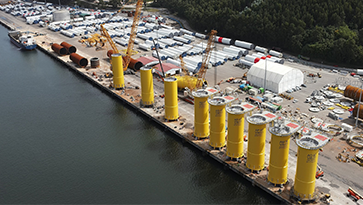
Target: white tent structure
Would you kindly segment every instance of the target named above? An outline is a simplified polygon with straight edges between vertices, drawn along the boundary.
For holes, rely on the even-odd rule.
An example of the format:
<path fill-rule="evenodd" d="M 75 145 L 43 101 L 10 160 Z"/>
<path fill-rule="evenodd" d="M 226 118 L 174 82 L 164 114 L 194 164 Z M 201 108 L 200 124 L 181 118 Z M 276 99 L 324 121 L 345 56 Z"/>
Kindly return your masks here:
<path fill-rule="evenodd" d="M 251 66 L 251 67 L 247 74 L 247 78 L 253 86 L 263 87 L 267 90 L 270 90 L 277 93 L 281 93 L 294 87 L 299 86 L 304 83 L 304 76 L 301 70 L 296 69 L 277 63 L 269 61 L 265 62 L 265 60 L 260 60 L 259 62 Z M 264 87 L 265 76 L 266 76 L 266 87 Z M 265 75 L 265 70 L 267 71 Z"/>

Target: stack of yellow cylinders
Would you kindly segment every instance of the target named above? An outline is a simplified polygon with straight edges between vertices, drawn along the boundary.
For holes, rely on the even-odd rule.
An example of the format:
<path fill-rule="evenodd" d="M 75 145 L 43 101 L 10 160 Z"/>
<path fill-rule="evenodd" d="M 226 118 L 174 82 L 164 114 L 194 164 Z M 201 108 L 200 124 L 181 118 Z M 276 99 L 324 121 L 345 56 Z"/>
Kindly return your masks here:
<path fill-rule="evenodd" d="M 209 105 L 207 102 L 209 95 L 210 94 L 206 91 L 202 90 L 197 90 L 199 91 L 193 92 L 194 100 L 194 136 L 198 138 L 199 139 L 208 137 L 210 133 L 209 126 Z"/>
<path fill-rule="evenodd" d="M 209 145 L 213 147 L 214 148 L 220 148 L 225 146 L 225 133 L 226 135 L 225 126 L 225 117 L 226 113 L 225 109 L 226 103 L 225 99 L 219 97 L 215 97 L 217 98 L 209 99 L 208 101 L 210 105 L 210 134 Z"/>
<path fill-rule="evenodd" d="M 124 81 L 122 56 L 121 54 L 117 53 L 118 54 L 113 54 L 111 55 L 112 59 L 112 63 L 113 81 L 113 85 L 115 89 L 120 89 L 125 87 Z"/>
<path fill-rule="evenodd" d="M 142 99 L 141 104 L 144 106 L 152 106 L 154 103 L 154 96 L 153 83 L 152 68 L 149 67 L 149 68 L 142 67 L 140 70 L 141 84 L 141 95 Z"/>
<path fill-rule="evenodd" d="M 173 77 L 169 77 L 164 79 L 165 100 L 165 119 L 168 120 L 177 120 L 179 116 L 178 113 L 178 96 L 177 83 L 177 79 Z"/>
<path fill-rule="evenodd" d="M 258 115 L 253 115 L 249 117 L 246 118 L 249 123 L 248 139 L 247 158 L 246 166 L 252 171 L 259 171 L 263 169 L 264 169 L 265 151 L 266 128 L 267 119 L 264 116 Z"/>
<path fill-rule="evenodd" d="M 238 105 L 234 105 L 232 106 L 227 108 L 228 116 L 228 126 L 227 147 L 227 156 L 231 158 L 239 158 L 243 156 L 243 146 L 244 124 L 244 110 L 242 106 Z"/>
<path fill-rule="evenodd" d="M 329 138 L 318 133 L 313 132 L 309 135 L 303 136 L 296 140 L 296 144 L 298 145 L 297 164 L 296 171 L 294 186 L 294 194 L 298 199 L 303 200 L 313 200 L 316 198 L 315 189 L 315 184 L 319 149 L 326 145 L 329 141 Z"/>

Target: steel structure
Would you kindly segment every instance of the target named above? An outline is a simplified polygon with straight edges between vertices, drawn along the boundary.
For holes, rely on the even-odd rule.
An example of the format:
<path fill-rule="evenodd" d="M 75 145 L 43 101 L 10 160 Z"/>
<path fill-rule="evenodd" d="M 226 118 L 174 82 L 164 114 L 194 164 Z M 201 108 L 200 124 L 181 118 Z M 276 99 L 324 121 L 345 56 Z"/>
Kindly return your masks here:
<path fill-rule="evenodd" d="M 133 49 L 134 45 L 134 42 L 136 38 L 138 23 L 140 19 L 141 10 L 142 8 L 143 0 L 138 0 L 136 4 L 135 12 L 133 22 L 131 28 L 130 36 L 128 46 L 126 51 L 125 62 L 124 70 L 126 70 L 130 62 Z"/>
<path fill-rule="evenodd" d="M 214 46 L 214 40 L 216 36 L 217 32 L 216 30 L 211 30 L 211 33 L 210 33 L 206 49 L 205 56 L 203 60 L 202 65 L 197 75 L 198 80 L 196 85 L 196 89 L 201 88 L 205 80 L 205 77 L 207 69 L 207 65 L 209 62 L 211 57 L 210 52 Z"/>

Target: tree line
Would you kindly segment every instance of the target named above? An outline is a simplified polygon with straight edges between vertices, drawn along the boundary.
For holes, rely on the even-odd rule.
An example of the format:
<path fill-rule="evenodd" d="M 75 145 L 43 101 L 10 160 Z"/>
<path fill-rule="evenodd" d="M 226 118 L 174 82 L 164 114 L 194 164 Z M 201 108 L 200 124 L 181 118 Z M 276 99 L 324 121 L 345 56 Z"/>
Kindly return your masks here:
<path fill-rule="evenodd" d="M 285 51 L 331 62 L 358 65 L 363 61 L 363 1 L 359 0 L 301 0 L 297 1 L 285 0 L 183 0 L 159 0 L 153 5 L 167 8 L 174 14 L 187 20 L 190 25 L 196 30 L 200 32 L 207 30 L 216 29 L 219 36 L 229 37 L 235 39 L 249 41 L 261 46 L 270 47 L 276 46 L 285 50 Z"/>

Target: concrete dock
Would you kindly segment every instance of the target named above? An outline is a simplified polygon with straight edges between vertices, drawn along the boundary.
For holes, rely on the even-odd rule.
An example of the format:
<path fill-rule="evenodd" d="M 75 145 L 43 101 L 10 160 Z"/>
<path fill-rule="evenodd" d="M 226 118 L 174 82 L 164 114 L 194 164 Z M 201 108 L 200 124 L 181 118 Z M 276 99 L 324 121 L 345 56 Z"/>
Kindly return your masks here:
<path fill-rule="evenodd" d="M 267 176 L 268 172 L 266 168 L 259 173 L 251 173 L 244 164 L 244 159 L 241 161 L 234 161 L 229 159 L 226 154 L 226 148 L 219 150 L 215 150 L 210 147 L 208 143 L 208 139 L 200 140 L 196 140 L 193 136 L 194 107 L 189 103 L 182 100 L 178 102 L 180 119 L 177 121 L 167 122 L 164 118 L 164 110 L 163 108 L 164 100 L 160 95 L 164 94 L 164 89 L 163 84 L 159 78 L 154 77 L 155 105 L 153 108 L 144 108 L 140 106 L 141 92 L 140 85 L 141 85 L 139 72 L 134 75 L 125 75 L 125 82 L 126 88 L 123 90 L 117 90 L 110 88 L 111 78 L 104 77 L 105 74 L 111 72 L 109 60 L 106 55 L 107 49 L 96 51 L 94 47 L 87 47 L 79 43 L 77 38 L 68 38 L 58 33 L 52 32 L 45 28 L 38 27 L 38 25 L 27 25 L 23 19 L 19 17 L 14 17 L 4 12 L 0 12 L 0 23 L 10 29 L 15 28 L 26 31 L 30 31 L 47 34 L 44 36 L 39 36 L 35 38 L 38 43 L 38 49 L 65 65 L 68 68 L 83 77 L 94 86 L 96 86 L 106 93 L 114 97 L 131 109 L 158 124 L 161 128 L 174 134 L 182 139 L 182 141 L 191 145 L 200 150 L 203 155 L 207 155 L 211 157 L 222 164 L 226 169 L 230 169 L 278 199 L 287 204 L 293 204 L 298 203 L 295 199 L 291 198 L 291 189 L 293 185 L 296 169 L 296 159 L 297 147 L 295 143 L 291 141 L 289 157 L 288 182 L 284 187 L 276 187 L 268 183 Z M 362 201 L 354 202 L 346 196 L 348 187 L 352 187 L 360 193 L 363 193 L 363 187 L 360 182 L 363 175 L 361 167 L 354 163 L 346 163 L 340 162 L 335 158 L 343 149 L 350 150 L 356 149 L 361 151 L 362 147 L 347 143 L 343 137 L 338 136 L 332 139 L 320 154 L 318 165 L 324 169 L 324 177 L 316 181 L 317 192 L 321 198 L 328 192 L 331 196 L 330 204 L 363 204 Z M 304 104 L 304 100 L 313 90 L 322 88 L 326 84 L 332 84 L 339 77 L 338 74 L 305 66 L 291 62 L 286 62 L 287 65 L 300 69 L 307 73 L 310 72 L 318 72 L 322 73 L 323 77 L 312 84 L 307 84 L 307 88 L 295 93 L 291 94 L 294 98 L 300 100 L 296 103 L 286 100 L 282 104 L 287 115 L 293 115 L 297 108 L 302 112 L 307 112 L 308 105 Z M 70 60 L 68 55 L 64 56 L 58 56 L 50 47 L 52 43 L 60 43 L 65 41 L 77 47 L 77 53 L 85 58 L 90 59 L 94 57 L 100 57 L 100 68 L 91 68 L 88 66 L 82 69 Z M 208 70 L 206 77 L 210 85 L 230 77 L 240 77 L 248 70 L 233 66 L 234 62 L 229 61 L 224 65 Z M 266 151 L 265 164 L 268 165 L 271 135 L 268 133 L 266 137 Z M 355 120 L 348 118 L 349 113 L 345 113 L 341 116 L 344 122 L 353 125 Z M 223 90 L 228 87 L 237 88 L 237 84 L 222 83 L 219 87 Z M 145 55 L 151 56 L 151 52 L 140 51 L 134 58 Z M 327 113 L 321 112 L 316 116 L 325 119 L 328 123 Z M 238 96 L 242 101 L 247 95 L 243 93 Z M 325 202 L 318 200 L 315 203 L 325 204 Z M 218 44 L 216 48 L 224 46 L 222 44 Z M 248 125 L 246 122 L 245 127 L 246 134 Z M 360 127 L 354 132 L 361 132 Z M 126 47 L 119 47 L 120 51 Z M 309 121 L 310 117 L 307 117 L 305 120 Z M 247 147 L 246 141 L 243 147 Z"/>

